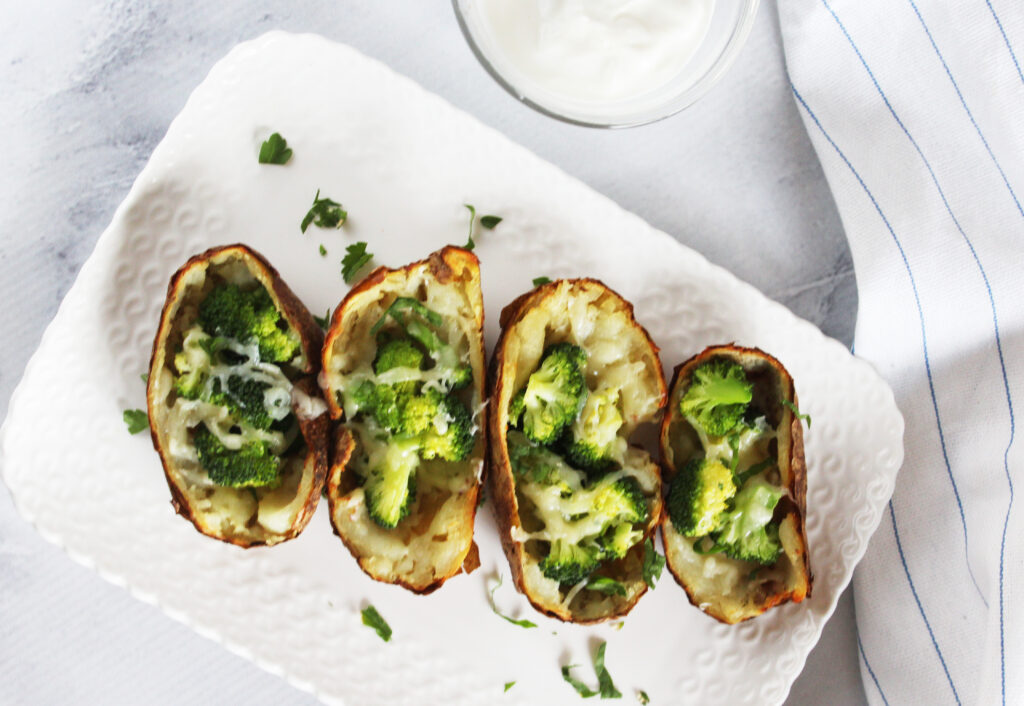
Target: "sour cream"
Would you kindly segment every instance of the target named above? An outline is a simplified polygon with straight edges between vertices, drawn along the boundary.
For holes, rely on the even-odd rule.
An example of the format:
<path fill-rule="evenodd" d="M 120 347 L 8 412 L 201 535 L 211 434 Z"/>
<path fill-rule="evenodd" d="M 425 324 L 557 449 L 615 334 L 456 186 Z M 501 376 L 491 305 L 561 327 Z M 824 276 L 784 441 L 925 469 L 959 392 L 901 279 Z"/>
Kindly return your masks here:
<path fill-rule="evenodd" d="M 474 0 L 466 6 L 467 21 L 477 25 L 475 30 L 491 63 L 521 94 L 542 104 L 596 106 L 620 103 L 648 96 L 670 85 L 693 59 L 709 30 L 716 0 Z"/>

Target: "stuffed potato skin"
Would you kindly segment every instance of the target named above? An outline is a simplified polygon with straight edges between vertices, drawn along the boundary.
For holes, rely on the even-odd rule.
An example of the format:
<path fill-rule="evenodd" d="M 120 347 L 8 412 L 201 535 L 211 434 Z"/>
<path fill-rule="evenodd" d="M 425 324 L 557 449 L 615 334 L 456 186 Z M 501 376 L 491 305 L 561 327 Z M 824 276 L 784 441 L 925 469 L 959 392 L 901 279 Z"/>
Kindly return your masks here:
<path fill-rule="evenodd" d="M 479 563 L 472 539 L 486 446 L 486 426 L 480 425 L 467 460 L 447 463 L 455 477 L 451 488 L 421 489 L 409 515 L 393 529 L 381 528 L 370 519 L 367 504 L 355 467 L 360 445 L 341 402 L 347 373 L 373 359 L 376 348 L 369 331 L 394 299 L 401 296 L 446 303 L 453 315 L 444 319 L 453 323 L 446 336 L 460 339 L 459 350 L 472 371 L 472 383 L 460 392 L 476 416 L 484 406 L 485 376 L 483 337 L 484 314 L 478 260 L 469 250 L 450 246 L 429 255 L 426 259 L 395 269 L 378 267 L 352 288 L 334 312 L 323 349 L 321 384 L 335 426 L 327 491 L 333 529 L 366 574 L 378 581 L 399 585 L 417 594 L 431 593 L 460 571 L 472 571 Z"/>
<path fill-rule="evenodd" d="M 589 370 L 588 378 L 619 375 L 624 383 L 627 369 L 614 366 L 611 359 L 633 359 L 633 393 L 624 407 L 622 434 L 626 439 L 640 424 L 656 421 L 666 402 L 666 387 L 656 346 L 645 329 L 635 320 L 632 305 L 597 279 L 551 281 L 522 295 L 504 308 L 500 317 L 501 333 L 490 362 L 488 420 L 490 441 L 487 476 L 500 537 L 516 587 L 538 611 L 563 621 L 584 624 L 596 623 L 626 615 L 648 588 L 642 577 L 644 541 L 654 533 L 662 511 L 660 469 L 643 451 L 632 446 L 629 451 L 653 493 L 643 536 L 621 559 L 606 562 L 601 573 L 621 582 L 626 587 L 626 596 L 597 596 L 591 592 L 580 592 L 571 598 L 559 588 L 555 593 L 538 572 L 538 558 L 532 555 L 522 537 L 524 522 L 508 449 L 509 401 L 525 384 L 547 345 L 570 340 L 595 354 L 601 371 Z M 578 336 L 592 324 L 604 335 Z"/>
<path fill-rule="evenodd" d="M 696 554 L 691 548 L 692 541 L 679 534 L 666 510 L 662 523 L 667 565 L 676 581 L 686 592 L 690 603 L 722 623 L 733 624 L 754 618 L 774 606 L 788 602 L 800 602 L 810 596 L 813 580 L 810 567 L 804 521 L 806 510 L 806 468 L 801 420 L 783 401 L 796 408 L 798 401 L 792 377 L 777 359 L 759 349 L 726 344 L 707 348 L 675 368 L 669 394 L 669 405 L 660 428 L 660 447 L 667 488 L 696 449 L 695 433 L 679 409 L 680 400 L 691 383 L 694 370 L 710 360 L 726 360 L 738 364 L 754 382 L 755 394 L 770 411 L 776 436 L 775 450 L 780 483 L 785 492 L 773 515 L 779 523 L 782 553 L 774 564 L 750 578 L 750 566 L 716 555 L 720 576 L 712 580 L 708 575 L 707 558 Z M 739 567 L 734 573 L 728 570 L 730 565 Z"/>
<path fill-rule="evenodd" d="M 323 333 L 307 309 L 262 255 L 242 243 L 209 249 L 192 257 L 171 276 L 151 354 L 147 388 L 147 403 L 152 443 L 160 456 L 175 511 L 193 523 L 198 531 L 213 538 L 243 547 L 275 544 L 294 538 L 307 526 L 316 508 L 326 477 L 328 462 L 327 448 L 329 424 L 328 415 L 313 413 L 324 408 L 315 382 Z M 190 480 L 170 451 L 172 417 L 167 402 L 173 396 L 174 354 L 186 325 L 194 322 L 199 301 L 208 289 L 207 283 L 228 271 L 248 282 L 255 281 L 265 289 L 278 312 L 298 337 L 302 356 L 292 381 L 295 391 L 293 406 L 305 449 L 295 495 L 288 503 L 290 518 L 287 527 L 265 527 L 256 521 L 262 498 L 253 506 L 242 494 L 253 497 L 249 490 L 233 488 L 202 489 Z M 256 513 L 245 521 L 246 510 Z M 277 504 L 283 499 L 275 496 L 272 501 Z"/>

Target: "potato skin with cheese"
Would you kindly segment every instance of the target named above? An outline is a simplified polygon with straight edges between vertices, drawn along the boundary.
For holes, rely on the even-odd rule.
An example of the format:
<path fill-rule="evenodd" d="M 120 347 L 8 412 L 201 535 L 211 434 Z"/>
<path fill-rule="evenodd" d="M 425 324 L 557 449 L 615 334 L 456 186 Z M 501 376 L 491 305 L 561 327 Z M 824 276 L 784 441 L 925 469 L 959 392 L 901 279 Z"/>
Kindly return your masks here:
<path fill-rule="evenodd" d="M 786 400 L 795 408 L 798 402 L 792 377 L 780 362 L 764 351 L 727 344 L 709 347 L 675 368 L 669 396 L 669 404 L 660 429 L 660 446 L 667 487 L 697 448 L 695 433 L 679 409 L 680 399 L 689 387 L 693 370 L 707 361 L 722 358 L 738 363 L 754 385 L 754 399 L 767 409 L 770 424 L 777 434 L 776 454 L 781 485 L 786 491 L 775 511 L 783 553 L 774 564 L 753 574 L 748 564 L 720 555 L 701 556 L 692 550 L 693 540 L 677 532 L 666 510 L 662 523 L 667 565 L 677 582 L 686 592 L 690 602 L 721 623 L 734 624 L 756 617 L 772 607 L 787 602 L 800 602 L 811 595 L 812 581 L 804 522 L 806 510 L 806 471 L 801 420 L 781 401 Z"/>
<path fill-rule="evenodd" d="M 622 559 L 608 562 L 606 574 L 625 585 L 626 596 L 606 595 L 584 590 L 571 597 L 557 583 L 545 577 L 539 569 L 540 559 L 517 537 L 530 517 L 517 490 L 507 445 L 510 399 L 525 385 L 547 346 L 565 341 L 579 345 L 588 351 L 588 378 L 613 380 L 622 385 L 623 425 L 620 433 L 628 439 L 641 424 L 657 421 L 666 401 L 666 387 L 657 348 L 644 328 L 635 320 L 632 305 L 597 279 L 551 281 L 526 293 L 505 307 L 500 318 L 501 334 L 490 362 L 488 483 L 501 541 L 516 586 L 538 611 L 563 621 L 587 624 L 627 615 L 647 589 L 642 573 L 644 540 L 633 546 Z M 631 446 L 628 451 L 652 494 L 644 539 L 653 535 L 662 512 L 660 468 L 641 448 Z"/>
<path fill-rule="evenodd" d="M 320 362 L 319 353 L 324 335 L 310 313 L 262 255 L 243 244 L 216 247 L 191 257 L 171 278 L 152 350 L 147 387 L 147 403 L 153 447 L 159 453 L 175 510 L 207 536 L 242 547 L 276 544 L 296 537 L 308 524 L 318 503 L 327 473 L 328 416 L 315 382 Z M 196 321 L 198 306 L 213 285 L 228 276 L 240 282 L 256 282 L 266 289 L 279 313 L 298 336 L 302 353 L 298 368 L 290 377 L 294 387 L 293 407 L 304 443 L 302 457 L 286 457 L 289 470 L 278 489 L 254 492 L 250 489 L 202 486 L 171 453 L 174 418 L 170 411 L 174 396 L 174 355 L 182 340 L 183 332 Z"/>
<path fill-rule="evenodd" d="M 368 514 L 365 496 L 354 466 L 359 446 L 339 399 L 349 373 L 372 364 L 377 347 L 370 330 L 397 297 L 414 297 L 444 316 L 443 336 L 458 349 L 460 361 L 469 363 L 474 378 L 467 389 L 460 391 L 468 400 L 468 408 L 478 418 L 485 402 L 484 312 L 478 258 L 468 250 L 450 246 L 429 255 L 426 259 L 393 270 L 380 266 L 350 290 L 334 312 L 323 349 L 321 385 L 335 423 L 327 495 L 333 529 L 366 574 L 378 581 L 396 584 L 421 595 L 432 592 L 461 570 L 470 572 L 480 565 L 472 534 L 482 480 L 487 431 L 481 423 L 468 458 L 458 462 L 443 462 L 452 479 L 449 487 L 422 483 L 423 471 L 418 471 L 418 490 L 409 515 L 392 530 L 376 525 Z"/>

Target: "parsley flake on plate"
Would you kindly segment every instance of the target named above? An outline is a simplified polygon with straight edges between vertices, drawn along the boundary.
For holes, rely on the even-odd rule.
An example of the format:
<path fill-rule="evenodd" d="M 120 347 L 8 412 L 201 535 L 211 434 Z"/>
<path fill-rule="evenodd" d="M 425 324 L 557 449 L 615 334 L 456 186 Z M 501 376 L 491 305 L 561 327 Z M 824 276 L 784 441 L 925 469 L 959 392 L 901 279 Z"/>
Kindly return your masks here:
<path fill-rule="evenodd" d="M 147 412 L 140 409 L 130 409 L 123 412 L 123 419 L 127 426 L 128 432 L 133 435 L 149 428 L 149 422 Z"/>
<path fill-rule="evenodd" d="M 291 149 L 287 147 L 287 142 L 279 133 L 275 132 L 266 140 L 262 143 L 258 157 L 259 164 L 269 164 L 284 165 L 289 161 L 293 153 Z"/>
<path fill-rule="evenodd" d="M 361 611 L 362 623 L 367 626 L 373 628 L 381 639 L 386 642 L 390 641 L 392 634 L 392 630 L 388 624 L 372 604 Z"/>
<path fill-rule="evenodd" d="M 366 252 L 366 242 L 361 241 L 346 247 L 346 254 L 342 260 L 342 273 L 344 280 L 347 284 L 351 283 L 358 271 L 368 263 L 372 258 L 374 254 Z"/>
<path fill-rule="evenodd" d="M 300 224 L 301 232 L 305 233 L 310 224 L 323 228 L 340 228 L 347 220 L 347 211 L 343 209 L 342 205 L 328 198 L 320 198 L 320 191 L 318 188 L 312 205 Z"/>

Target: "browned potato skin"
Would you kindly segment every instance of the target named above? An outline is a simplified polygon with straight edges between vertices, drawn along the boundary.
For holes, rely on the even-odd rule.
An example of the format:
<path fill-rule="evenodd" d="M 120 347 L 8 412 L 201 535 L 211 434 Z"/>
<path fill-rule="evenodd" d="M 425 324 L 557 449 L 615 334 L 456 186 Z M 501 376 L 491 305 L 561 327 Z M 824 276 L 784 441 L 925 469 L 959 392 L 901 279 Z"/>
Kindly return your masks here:
<path fill-rule="evenodd" d="M 425 260 L 411 263 L 401 268 L 390 269 L 382 266 L 375 269 L 349 291 L 334 312 L 322 350 L 322 365 L 326 365 L 335 341 L 343 333 L 342 324 L 348 308 L 358 296 L 378 287 L 397 274 L 407 274 L 420 267 L 427 267 L 439 282 L 444 283 L 468 273 L 479 292 L 479 260 L 472 252 L 452 245 L 430 254 Z M 347 429 L 336 423 L 333 427 L 334 442 L 332 446 L 330 468 L 327 480 L 327 496 L 333 530 L 366 574 L 377 581 L 396 584 L 416 594 L 427 595 L 437 590 L 451 577 L 461 572 L 470 573 L 480 566 L 476 543 L 470 540 L 461 565 L 453 568 L 449 573 L 423 585 L 407 582 L 398 577 L 394 582 L 371 572 L 368 557 L 363 557 L 334 523 L 335 508 L 346 493 L 344 485 L 348 479 L 345 475 L 351 455 L 355 448 L 355 441 Z M 463 521 L 470 529 L 470 536 L 474 525 L 481 484 L 477 484 L 471 491 Z M 323 396 L 328 405 L 331 419 L 337 422 L 344 421 L 344 411 L 333 396 L 325 388 Z M 475 310 L 474 324 L 479 335 L 479 354 L 483 360 L 483 332 L 484 314 L 482 298 Z M 482 370 L 474 370 L 474 384 L 478 390 L 481 400 L 485 400 L 485 377 Z M 485 450 L 487 445 L 487 430 L 484 424 L 479 431 Z"/>
<path fill-rule="evenodd" d="M 793 590 L 782 590 L 759 596 L 755 611 L 740 620 L 734 620 L 711 609 L 704 610 L 708 615 L 725 624 L 733 624 L 754 618 L 775 606 L 788 602 L 801 602 L 811 595 L 813 576 L 810 568 L 804 519 L 806 514 L 806 467 L 803 443 L 803 430 L 800 418 L 789 412 L 790 458 L 791 479 L 787 486 L 794 500 L 784 497 L 780 502 L 781 510 L 776 510 L 776 518 L 790 517 L 798 529 L 799 550 L 803 560 L 800 570 L 802 581 Z M 798 401 L 793 380 L 783 365 L 774 357 L 758 348 L 746 348 L 730 344 L 711 346 L 677 366 L 674 370 L 668 399 L 676 399 L 677 387 L 689 381 L 693 369 L 709 359 L 718 356 L 730 357 L 742 365 L 744 360 L 757 358 L 769 364 L 783 381 L 785 399 L 790 400 L 798 409 Z M 665 489 L 679 470 L 670 461 L 669 444 L 669 428 L 679 409 L 669 408 L 663 418 L 660 431 L 660 447 L 663 471 L 667 475 Z M 670 561 L 666 563 L 676 581 L 685 591 L 691 604 L 699 608 L 701 601 Z M 666 506 L 663 511 L 662 524 L 663 530 L 671 520 Z"/>
<path fill-rule="evenodd" d="M 580 624 L 593 624 L 627 615 L 647 590 L 646 584 L 631 601 L 623 601 L 614 612 L 598 618 L 584 619 L 565 613 L 555 612 L 538 603 L 526 589 L 523 573 L 524 555 L 523 543 L 511 540 L 512 527 L 521 528 L 513 474 L 507 448 L 508 411 L 493 401 L 500 399 L 506 384 L 506 377 L 503 372 L 508 364 L 505 348 L 506 334 L 531 309 L 553 294 L 563 280 L 557 280 L 538 287 L 521 295 L 503 309 L 499 319 L 501 333 L 491 359 L 489 370 L 488 422 L 490 442 L 486 475 L 503 550 L 508 560 L 513 580 L 518 591 L 525 595 L 536 610 L 552 618 Z M 581 284 L 600 287 L 620 300 L 630 321 L 643 336 L 657 361 L 659 350 L 644 327 L 636 321 L 631 304 L 599 280 L 587 278 L 570 281 Z M 620 562 L 624 565 L 638 561 L 642 563 L 645 540 L 656 532 L 657 521 L 653 521 L 643 541 L 634 546 Z M 659 409 L 663 409 L 667 400 L 666 387 L 659 362 L 657 367 L 660 395 Z"/>
<path fill-rule="evenodd" d="M 315 380 L 320 364 L 319 352 L 323 342 L 323 332 L 310 313 L 282 279 L 277 271 L 260 253 L 241 243 L 209 249 L 192 257 L 171 276 L 151 354 L 147 387 L 147 409 L 151 420 L 156 402 L 154 389 L 158 372 L 168 359 L 164 345 L 173 325 L 173 308 L 185 294 L 185 278 L 193 269 L 209 267 L 210 260 L 237 259 L 245 261 L 250 271 L 267 290 L 278 309 L 298 335 L 307 363 L 303 372 L 308 375 L 295 381 L 295 385 L 308 395 L 315 397 L 320 395 Z M 299 419 L 300 431 L 307 446 L 304 473 L 313 472 L 314 480 L 310 493 L 291 528 L 274 543 L 295 538 L 305 529 L 316 509 L 326 477 L 328 464 L 327 450 L 329 423 L 326 414 L 312 419 Z M 241 538 L 223 536 L 213 528 L 204 525 L 193 509 L 186 493 L 173 479 L 168 456 L 164 451 L 158 430 L 151 427 L 150 432 L 154 448 L 160 456 L 165 475 L 172 497 L 172 505 L 177 513 L 192 522 L 198 531 L 213 538 L 245 548 L 268 544 L 260 541 L 248 542 Z"/>

